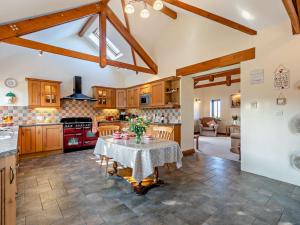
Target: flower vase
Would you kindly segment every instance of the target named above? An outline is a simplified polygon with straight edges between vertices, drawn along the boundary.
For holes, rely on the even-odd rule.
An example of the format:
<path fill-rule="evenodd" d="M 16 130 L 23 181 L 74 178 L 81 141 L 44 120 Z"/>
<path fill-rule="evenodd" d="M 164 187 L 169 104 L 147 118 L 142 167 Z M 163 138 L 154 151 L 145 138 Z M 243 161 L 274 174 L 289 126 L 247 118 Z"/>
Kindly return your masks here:
<path fill-rule="evenodd" d="M 136 134 L 136 144 L 140 144 L 142 139 L 142 135 L 140 134 Z"/>

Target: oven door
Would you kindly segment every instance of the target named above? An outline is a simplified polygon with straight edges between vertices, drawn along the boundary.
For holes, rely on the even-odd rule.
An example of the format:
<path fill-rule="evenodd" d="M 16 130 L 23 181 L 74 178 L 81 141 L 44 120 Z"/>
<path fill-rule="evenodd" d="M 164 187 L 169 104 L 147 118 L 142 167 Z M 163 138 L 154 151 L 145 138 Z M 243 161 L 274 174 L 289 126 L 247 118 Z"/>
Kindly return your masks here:
<path fill-rule="evenodd" d="M 91 128 L 83 128 L 83 146 L 88 147 L 94 147 L 96 145 L 98 138 L 91 130 Z"/>
<path fill-rule="evenodd" d="M 70 149 L 82 147 L 82 133 L 76 133 L 74 134 L 65 134 L 64 137 L 64 149 Z"/>

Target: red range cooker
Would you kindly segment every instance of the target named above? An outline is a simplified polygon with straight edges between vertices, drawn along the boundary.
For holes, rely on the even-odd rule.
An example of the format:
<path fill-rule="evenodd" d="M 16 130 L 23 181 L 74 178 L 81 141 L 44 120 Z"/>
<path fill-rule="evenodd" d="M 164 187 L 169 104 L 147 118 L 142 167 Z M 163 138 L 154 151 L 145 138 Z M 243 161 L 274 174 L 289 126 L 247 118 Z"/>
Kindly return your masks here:
<path fill-rule="evenodd" d="M 64 151 L 73 150 L 92 148 L 94 148 L 96 144 L 98 138 L 92 131 L 92 119 L 88 117 L 73 117 L 71 118 L 63 118 L 61 119 L 61 123 L 63 123 L 63 133 Z"/>

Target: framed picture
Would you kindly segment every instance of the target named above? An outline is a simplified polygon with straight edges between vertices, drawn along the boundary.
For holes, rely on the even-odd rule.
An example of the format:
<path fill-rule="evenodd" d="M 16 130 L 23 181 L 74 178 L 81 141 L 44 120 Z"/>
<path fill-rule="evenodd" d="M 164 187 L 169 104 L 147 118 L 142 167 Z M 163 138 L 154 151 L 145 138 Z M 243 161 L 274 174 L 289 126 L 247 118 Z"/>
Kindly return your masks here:
<path fill-rule="evenodd" d="M 240 108 L 241 102 L 241 97 L 240 93 L 235 93 L 237 94 L 232 94 L 231 97 L 231 108 Z"/>

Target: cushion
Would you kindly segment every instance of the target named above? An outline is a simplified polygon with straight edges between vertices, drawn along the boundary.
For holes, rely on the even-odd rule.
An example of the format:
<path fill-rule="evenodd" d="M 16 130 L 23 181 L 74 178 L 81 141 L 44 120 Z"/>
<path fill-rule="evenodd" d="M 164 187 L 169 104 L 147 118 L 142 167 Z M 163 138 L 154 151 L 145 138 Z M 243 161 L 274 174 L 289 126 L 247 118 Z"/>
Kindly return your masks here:
<path fill-rule="evenodd" d="M 210 120 L 212 121 L 207 122 L 208 127 L 215 127 L 213 126 L 217 125 L 215 121 L 214 120 Z"/>
<path fill-rule="evenodd" d="M 231 138 L 236 139 L 240 139 L 240 133 L 232 133 L 231 136 Z"/>

